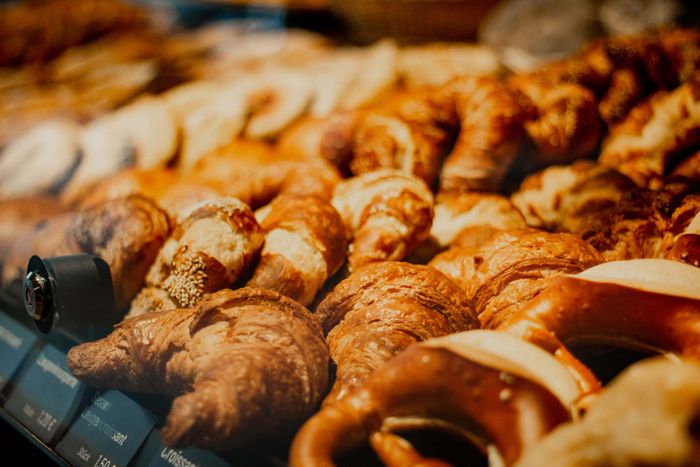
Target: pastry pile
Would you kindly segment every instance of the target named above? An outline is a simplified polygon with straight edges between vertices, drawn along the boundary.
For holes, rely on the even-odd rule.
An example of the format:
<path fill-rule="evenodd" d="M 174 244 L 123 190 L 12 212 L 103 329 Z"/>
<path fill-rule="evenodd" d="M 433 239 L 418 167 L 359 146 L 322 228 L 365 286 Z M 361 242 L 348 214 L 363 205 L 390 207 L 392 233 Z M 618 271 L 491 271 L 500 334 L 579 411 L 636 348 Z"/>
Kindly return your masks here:
<path fill-rule="evenodd" d="M 241 37 L 239 31 L 214 28 L 192 33 L 193 43 L 172 39 L 192 80 L 155 95 L 143 95 L 91 121 L 48 120 L 8 144 L 0 156 L 0 287 L 13 294 L 30 254 L 49 256 L 82 251 L 101 255 L 110 265 L 124 319 L 106 338 L 76 346 L 68 354 L 69 369 L 87 384 L 174 397 L 163 431 L 164 442 L 173 447 L 198 446 L 228 452 L 291 442 L 290 466 L 317 466 L 356 462 L 363 449 L 386 465 L 448 465 L 455 460 L 416 441 L 416 433 L 441 433 L 455 443 L 473 443 L 493 465 L 696 465 L 700 450 L 700 131 L 700 31 L 673 29 L 599 40 L 572 57 L 528 74 L 469 73 L 457 57 L 444 76 L 428 73 L 431 56 L 438 64 L 458 56 L 462 46 L 435 45 L 418 50 L 385 42 L 363 49 L 337 49 L 313 36 L 291 33 L 286 42 L 270 34 L 255 47 L 245 40 L 218 59 L 194 61 L 194 50 L 213 50 L 220 37 Z M 614 347 L 667 357 L 635 364 L 608 385 L 590 362 L 590 352 L 604 354 Z M 478 49 L 463 49 L 478 62 Z"/>

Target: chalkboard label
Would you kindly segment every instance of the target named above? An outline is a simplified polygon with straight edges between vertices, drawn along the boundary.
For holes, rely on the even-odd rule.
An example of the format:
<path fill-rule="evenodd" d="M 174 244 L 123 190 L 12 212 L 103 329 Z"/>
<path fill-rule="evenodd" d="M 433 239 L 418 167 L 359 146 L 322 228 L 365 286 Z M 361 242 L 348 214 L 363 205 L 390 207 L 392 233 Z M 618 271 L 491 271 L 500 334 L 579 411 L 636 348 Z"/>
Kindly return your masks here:
<path fill-rule="evenodd" d="M 128 464 L 155 425 L 156 417 L 137 403 L 122 393 L 113 390 L 98 392 L 93 396 L 92 400 L 56 447 L 56 451 L 73 465 L 77 466 L 104 467 L 120 467 Z"/>
<path fill-rule="evenodd" d="M 160 431 L 154 430 L 149 436 L 140 454 L 133 465 L 139 467 L 229 467 L 230 464 L 210 451 L 196 448 L 176 449 L 169 448 L 164 445 L 160 438 Z"/>
<path fill-rule="evenodd" d="M 85 390 L 85 385 L 77 380 L 71 373 L 67 367 L 66 360 L 66 354 L 48 343 L 34 355 L 29 366 L 24 368 L 18 377 L 16 386 L 10 395 L 5 406 L 8 412 L 21 422 L 43 442 L 48 443 L 63 429 L 65 423 L 77 409 L 81 397 Z"/>
<path fill-rule="evenodd" d="M 4 312 L 0 312 L 0 390 L 4 387 L 8 380 L 10 380 L 28 354 L 37 339 L 37 335 L 16 321 Z"/>

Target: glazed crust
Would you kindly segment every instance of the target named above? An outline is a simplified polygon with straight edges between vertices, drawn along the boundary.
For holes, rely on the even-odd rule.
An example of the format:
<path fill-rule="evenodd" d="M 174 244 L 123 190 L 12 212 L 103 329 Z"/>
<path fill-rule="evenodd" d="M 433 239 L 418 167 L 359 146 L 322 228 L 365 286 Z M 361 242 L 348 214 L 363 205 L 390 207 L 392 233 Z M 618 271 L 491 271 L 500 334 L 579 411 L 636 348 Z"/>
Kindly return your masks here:
<path fill-rule="evenodd" d="M 422 242 L 428 237 L 433 217 L 433 197 L 429 189 L 420 179 L 391 170 L 381 170 L 343 181 L 335 188 L 332 203 L 340 214 L 352 239 L 348 251 L 348 262 L 350 270 L 371 262 L 387 260 L 400 260 L 406 257 Z"/>
<path fill-rule="evenodd" d="M 347 244 L 345 228 L 340 216 L 329 202 L 314 196 L 303 196 L 283 195 L 277 197 L 266 210 L 270 211 L 261 223 L 266 235 L 265 245 L 261 253 L 260 261 L 248 286 L 275 290 L 306 305 L 312 301 L 319 289 L 328 278 L 337 271 L 344 261 Z"/>
<path fill-rule="evenodd" d="M 222 450 L 245 447 L 249 443 L 260 442 L 291 433 L 317 405 L 328 382 L 328 351 L 320 329 L 306 309 L 296 302 L 271 291 L 244 288 L 235 291 L 223 290 L 210 296 L 195 308 L 152 313 L 124 321 L 106 338 L 74 347 L 68 354 L 68 367 L 80 379 L 93 386 L 176 396 L 162 432 L 164 442 L 171 447 L 197 446 Z"/>
<path fill-rule="evenodd" d="M 205 294 L 231 286 L 254 260 L 263 245 L 264 237 L 261 229 L 247 205 L 234 198 L 218 198 L 208 200 L 195 207 L 190 214 L 177 225 L 172 235 L 163 246 L 146 277 L 147 287 L 142 290 L 133 302 L 128 316 L 132 317 L 145 313 L 173 308 L 194 307 Z"/>

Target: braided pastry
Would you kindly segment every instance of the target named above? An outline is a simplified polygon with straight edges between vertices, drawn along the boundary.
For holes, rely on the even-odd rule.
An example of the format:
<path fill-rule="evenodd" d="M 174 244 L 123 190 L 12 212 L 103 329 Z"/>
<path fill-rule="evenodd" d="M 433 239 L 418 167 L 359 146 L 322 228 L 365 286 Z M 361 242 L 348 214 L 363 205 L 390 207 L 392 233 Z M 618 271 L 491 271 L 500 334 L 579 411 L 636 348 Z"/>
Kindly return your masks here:
<path fill-rule="evenodd" d="M 163 246 L 146 277 L 146 286 L 133 301 L 128 316 L 131 317 L 150 312 L 195 306 L 205 294 L 231 286 L 256 257 L 264 242 L 264 236 L 249 207 L 236 198 L 219 198 L 205 201 L 193 209 L 189 215 L 178 223 L 172 235 Z"/>
<path fill-rule="evenodd" d="M 463 292 L 437 271 L 429 267 L 397 262 L 382 262 L 368 265 L 359 269 L 337 285 L 318 306 L 316 314 L 326 333 L 331 355 L 337 366 L 336 381 L 324 403 L 340 400 L 385 362 L 412 344 L 429 338 L 479 327 L 478 322 Z"/>
<path fill-rule="evenodd" d="M 575 382 L 561 364 L 536 347 L 502 333 L 490 331 L 470 331 L 434 339 L 412 346 L 379 369 L 365 381 L 363 385 L 343 400 L 325 407 L 308 421 L 298 433 L 291 448 L 290 465 L 312 467 L 331 465 L 344 454 L 358 447 L 369 438 L 380 459 L 392 465 L 407 457 L 415 460 L 417 465 L 445 465 L 428 463 L 404 440 L 392 442 L 392 432 L 403 429 L 413 430 L 427 427 L 454 434 L 476 443 L 495 465 L 509 465 L 518 459 L 523 451 L 559 424 L 571 418 L 570 408 L 579 395 Z"/>
<path fill-rule="evenodd" d="M 316 407 L 328 382 L 328 351 L 318 326 L 303 306 L 274 292 L 244 287 L 236 291 L 222 290 L 210 296 L 195 308 L 152 313 L 124 321 L 106 338 L 74 347 L 68 354 L 68 366 L 77 377 L 92 386 L 176 396 L 162 432 L 163 442 L 172 447 L 198 446 L 225 451 L 291 433 Z"/>
<path fill-rule="evenodd" d="M 574 276 L 559 277 L 535 298 L 509 317 L 499 329 L 536 344 L 553 354 L 569 367 L 584 391 L 594 392 L 599 389 L 599 381 L 570 352 L 565 346 L 577 339 L 585 339 L 589 343 L 599 342 L 663 353 L 670 353 L 694 359 L 700 359 L 700 288 L 700 269 L 673 261 L 653 259 L 644 259 L 604 263 Z"/>
<path fill-rule="evenodd" d="M 168 215 L 150 200 L 140 196 L 135 195 L 109 201 L 81 211 L 61 212 L 41 220 L 37 217 L 32 231 L 14 242 L 3 266 L 2 284 L 11 294 L 18 295 L 21 291 L 21 284 L 26 272 L 27 262 L 32 255 L 47 257 L 79 253 L 87 253 L 101 256 L 110 266 L 117 308 L 122 309 L 130 302 L 142 286 L 148 269 L 171 231 Z M 47 208 L 54 209 L 51 202 Z"/>
<path fill-rule="evenodd" d="M 336 186 L 333 196 L 332 203 L 340 214 L 352 239 L 348 249 L 348 263 L 350 270 L 371 262 L 387 260 L 400 260 L 406 257 L 422 242 L 428 237 L 433 216 L 433 196 L 429 189 L 420 179 L 392 170 L 382 170 L 365 174 L 343 181 Z"/>
<path fill-rule="evenodd" d="M 336 272 L 343 262 L 347 246 L 344 225 L 339 215 L 330 203 L 314 196 L 302 196 L 280 195 L 269 206 L 263 209 L 268 213 L 264 218 L 255 213 L 265 233 L 265 244 L 261 253 L 260 262 L 247 286 L 274 290 L 298 301 L 304 305 L 310 304 L 326 279 Z"/>

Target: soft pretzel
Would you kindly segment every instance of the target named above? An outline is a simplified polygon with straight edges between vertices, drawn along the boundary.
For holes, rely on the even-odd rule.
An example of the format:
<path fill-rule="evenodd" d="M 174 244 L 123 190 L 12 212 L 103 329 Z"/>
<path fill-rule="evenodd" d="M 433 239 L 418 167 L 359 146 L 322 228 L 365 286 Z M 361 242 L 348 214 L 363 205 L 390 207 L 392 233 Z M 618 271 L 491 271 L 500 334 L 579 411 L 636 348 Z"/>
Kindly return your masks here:
<path fill-rule="evenodd" d="M 326 404 L 343 398 L 386 361 L 412 344 L 429 338 L 466 330 L 478 327 L 478 321 L 467 300 L 466 295 L 439 272 L 429 267 L 397 262 L 382 262 L 370 264 L 360 268 L 336 286 L 317 307 L 316 314 L 326 333 L 331 355 L 337 366 L 336 381 L 326 400 Z"/>
<path fill-rule="evenodd" d="M 264 242 L 264 235 L 249 207 L 236 198 L 213 198 L 195 206 L 187 216 L 179 221 L 172 235 L 164 244 L 146 277 L 146 285 L 132 303 L 128 316 L 132 317 L 149 312 L 195 306 L 205 294 L 231 286 L 256 257 Z"/>
<path fill-rule="evenodd" d="M 271 291 L 245 288 L 234 291 L 223 290 L 211 295 L 194 308 L 147 314 L 123 321 L 107 338 L 73 347 L 68 354 L 68 366 L 78 378 L 93 386 L 176 396 L 162 432 L 163 439 L 168 446 L 179 447 L 193 445 L 225 451 L 289 434 L 307 417 L 318 404 L 328 381 L 328 351 L 319 328 L 305 308 L 296 302 Z"/>
<path fill-rule="evenodd" d="M 700 359 L 700 333 L 697 328 L 700 318 L 700 269 L 679 262 L 654 259 L 644 259 L 603 263 L 574 276 L 558 277 L 549 287 L 511 316 L 499 329 L 541 346 L 567 364 L 585 391 L 596 391 L 600 384 L 583 365 L 572 356 L 566 345 L 579 339 L 594 343 L 599 342 L 672 354 L 694 359 Z"/>
<path fill-rule="evenodd" d="M 263 218 L 256 214 L 265 233 L 265 244 L 261 252 L 260 261 L 247 286 L 274 290 L 298 301 L 304 305 L 309 305 L 325 281 L 340 268 L 345 258 L 347 243 L 344 225 L 340 216 L 329 202 L 314 196 L 280 195 L 268 206 L 263 209 L 268 213 Z"/>
<path fill-rule="evenodd" d="M 372 438 L 372 445 L 381 459 L 413 459 L 419 465 L 430 465 L 404 440 L 392 442 L 391 432 L 402 429 L 430 428 L 447 431 L 477 443 L 495 465 L 510 465 L 519 458 L 522 452 L 556 426 L 571 417 L 569 410 L 579 394 L 575 382 L 561 364 L 536 347 L 505 334 L 491 331 L 469 331 L 430 340 L 410 347 L 372 374 L 361 387 L 339 402 L 326 406 L 309 420 L 297 434 L 291 448 L 290 465 L 310 467 L 333 465 L 338 458 Z"/>
<path fill-rule="evenodd" d="M 383 170 L 369 173 L 343 181 L 335 187 L 332 203 L 340 214 L 352 239 L 348 249 L 348 262 L 350 270 L 370 262 L 388 260 L 400 260 L 406 257 L 423 241 L 428 237 L 433 217 L 433 196 L 429 189 L 420 179 L 392 170 Z"/>
<path fill-rule="evenodd" d="M 136 195 L 109 201 L 81 211 L 63 211 L 49 217 L 33 217 L 36 221 L 31 232 L 16 240 L 3 265 L 2 283 L 4 288 L 14 295 L 21 293 L 21 284 L 26 272 L 28 260 L 33 255 L 48 257 L 79 253 L 87 253 L 101 256 L 110 266 L 117 308 L 122 309 L 130 302 L 142 286 L 148 269 L 170 233 L 171 226 L 167 214 L 149 199 Z M 55 203 L 49 203 L 48 208 L 53 209 Z M 10 202 L 10 207 L 18 205 Z"/>
<path fill-rule="evenodd" d="M 526 450 L 516 467 L 538 467 L 544 465 L 567 467 L 571 466 L 590 467 L 604 465 L 674 465 L 695 466 L 700 458 L 700 443 L 697 436 L 697 409 L 700 405 L 700 366 L 695 362 L 685 361 L 681 364 L 661 359 L 655 359 L 635 364 L 612 382 L 600 396 L 580 422 L 562 424 L 539 442 Z"/>

